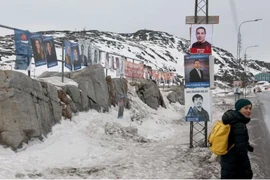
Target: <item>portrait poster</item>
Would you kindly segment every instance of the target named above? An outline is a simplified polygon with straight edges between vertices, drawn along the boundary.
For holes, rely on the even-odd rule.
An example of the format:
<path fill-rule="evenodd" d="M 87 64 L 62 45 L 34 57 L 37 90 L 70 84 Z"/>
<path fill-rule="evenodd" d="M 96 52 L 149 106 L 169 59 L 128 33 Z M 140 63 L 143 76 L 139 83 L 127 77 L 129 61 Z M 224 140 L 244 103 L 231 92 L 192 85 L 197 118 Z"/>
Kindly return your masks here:
<path fill-rule="evenodd" d="M 241 94 L 241 89 L 243 85 L 243 82 L 241 81 L 233 81 L 234 93 L 234 94 L 239 95 Z"/>
<path fill-rule="evenodd" d="M 100 53 L 98 48 L 96 46 L 92 46 L 92 56 L 93 64 L 100 64 L 100 58 L 99 55 L 100 57 L 99 53 Z"/>
<path fill-rule="evenodd" d="M 74 70 L 74 71 L 80 69 L 81 69 L 81 60 L 79 54 L 80 54 L 79 49 L 79 44 L 77 43 L 72 43 L 71 46 L 71 54 Z"/>
<path fill-rule="evenodd" d="M 86 40 L 86 42 L 87 48 L 85 48 L 87 52 L 86 51 L 87 55 L 86 54 L 87 58 L 87 65 L 89 66 L 93 64 L 93 60 L 92 53 L 93 55 L 92 50 L 92 45 L 91 40 Z"/>
<path fill-rule="evenodd" d="M 115 65 L 116 73 L 116 77 L 120 77 L 120 63 L 121 57 L 117 56 L 115 56 Z"/>
<path fill-rule="evenodd" d="M 195 55 L 185 55 L 184 57 L 184 61 L 185 81 L 185 87 L 188 88 L 211 87 L 210 86 L 210 69 L 212 68 L 214 68 L 209 65 L 209 55 L 197 55 L 193 54 Z"/>
<path fill-rule="evenodd" d="M 47 67 L 50 68 L 56 66 L 58 66 L 57 57 L 56 51 L 55 48 L 54 40 L 52 36 L 46 36 L 44 37 L 43 38 L 43 43 L 42 41 L 44 51 L 45 53 L 45 58 L 47 63 Z"/>
<path fill-rule="evenodd" d="M 72 71 L 73 67 L 72 69 L 72 62 L 71 51 L 71 47 L 72 43 L 69 41 L 65 41 L 65 67 Z"/>
<path fill-rule="evenodd" d="M 115 56 L 110 54 L 110 67 L 109 68 L 111 72 L 114 72 L 115 68 Z"/>
<path fill-rule="evenodd" d="M 120 60 L 120 77 L 124 77 L 125 75 L 125 62 L 128 60 L 124 57 L 121 57 Z"/>
<path fill-rule="evenodd" d="M 188 121 L 211 121 L 212 119 L 212 93 L 210 89 L 208 88 L 199 88 L 191 89 L 187 88 L 189 89 L 185 89 L 185 120 Z"/>
<path fill-rule="evenodd" d="M 88 44 L 86 40 L 82 39 L 78 41 L 79 46 L 80 58 L 81 62 L 81 66 L 86 66 L 88 65 L 87 52 L 88 48 Z"/>
<path fill-rule="evenodd" d="M 191 42 L 190 53 L 193 54 L 212 54 L 212 41 L 213 29 L 213 25 L 211 24 L 192 24 L 191 29 Z"/>
<path fill-rule="evenodd" d="M 105 52 L 105 69 L 107 69 L 107 71 L 110 67 L 110 56 L 108 52 Z"/>
<path fill-rule="evenodd" d="M 106 52 L 102 51 L 100 51 L 99 55 L 100 53 L 100 63 L 105 70 L 106 68 L 105 69 L 106 56 Z"/>
<path fill-rule="evenodd" d="M 35 34 L 31 36 L 31 43 L 34 57 L 35 65 L 36 67 L 44 65 L 46 65 L 45 53 L 43 48 L 42 41 L 43 43 L 42 36 L 41 34 Z"/>
<path fill-rule="evenodd" d="M 31 38 L 31 34 L 29 31 L 19 30 L 15 29 L 14 32 L 15 54 L 16 54 L 15 69 L 22 70 L 26 70 L 30 64 L 32 57 L 32 50 L 30 38 Z"/>

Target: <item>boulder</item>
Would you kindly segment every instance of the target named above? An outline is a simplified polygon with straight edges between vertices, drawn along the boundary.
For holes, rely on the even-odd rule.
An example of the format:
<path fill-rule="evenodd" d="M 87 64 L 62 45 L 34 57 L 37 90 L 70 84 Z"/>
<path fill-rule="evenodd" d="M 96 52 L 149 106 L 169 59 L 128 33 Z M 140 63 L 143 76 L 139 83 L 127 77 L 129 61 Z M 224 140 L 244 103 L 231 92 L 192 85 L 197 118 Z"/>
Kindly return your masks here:
<path fill-rule="evenodd" d="M 130 109 L 130 105 L 129 100 L 127 97 L 128 87 L 128 81 L 124 78 L 112 78 L 109 76 L 107 76 L 106 79 L 108 87 L 109 97 L 110 103 L 114 106 L 118 105 L 118 104 L 120 97 L 120 96 L 124 95 L 126 98 L 125 103 L 125 107 L 129 109 Z"/>
<path fill-rule="evenodd" d="M 166 108 L 165 102 L 164 102 L 162 94 L 161 94 L 159 89 L 155 82 L 154 82 L 151 80 L 142 79 L 140 80 L 136 80 L 139 82 L 134 83 L 130 83 L 134 85 L 135 85 L 137 90 L 136 91 L 141 100 L 145 103 L 150 107 L 157 110 L 159 106 Z"/>
<path fill-rule="evenodd" d="M 82 93 L 80 94 L 81 98 L 78 98 L 78 92 L 76 92 L 76 101 L 80 101 L 81 107 L 83 109 L 84 109 L 89 106 L 89 107 L 97 110 L 98 111 L 108 111 L 110 106 L 109 96 L 107 84 L 105 78 L 104 71 L 103 67 L 99 64 L 95 64 L 97 65 L 88 66 L 83 69 L 79 71 L 73 72 L 70 73 L 70 78 L 74 80 L 74 81 L 78 83 L 78 87 Z M 90 98 L 88 102 L 85 101 L 85 97 L 86 97 Z M 72 99 L 75 98 L 75 97 L 72 97 Z"/>
<path fill-rule="evenodd" d="M 44 82 L 40 82 L 32 79 L 24 74 L 16 71 L 4 71 L 0 70 L 0 139 L 0 143 L 10 146 L 14 149 L 18 148 L 23 142 L 27 142 L 30 138 L 35 137 L 40 137 L 46 134 L 51 131 L 52 126 L 59 122 L 62 116 L 62 109 L 58 99 L 57 93 L 57 89 L 52 85 L 48 83 Z"/>
<path fill-rule="evenodd" d="M 184 98 L 184 88 L 182 87 L 178 87 L 174 89 L 172 89 L 172 92 L 167 95 L 167 99 L 168 99 L 170 103 L 174 103 L 178 102 L 182 105 L 186 104 L 185 103 Z"/>

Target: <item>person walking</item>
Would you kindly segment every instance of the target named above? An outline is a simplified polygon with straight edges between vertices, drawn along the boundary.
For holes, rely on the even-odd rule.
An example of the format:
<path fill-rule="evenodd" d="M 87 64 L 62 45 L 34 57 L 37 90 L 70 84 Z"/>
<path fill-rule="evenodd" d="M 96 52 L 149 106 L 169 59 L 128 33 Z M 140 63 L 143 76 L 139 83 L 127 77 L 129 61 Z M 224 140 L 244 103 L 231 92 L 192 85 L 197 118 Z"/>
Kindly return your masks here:
<path fill-rule="evenodd" d="M 252 179 L 253 175 L 250 160 L 248 155 L 248 151 L 252 153 L 254 149 L 249 143 L 249 137 L 248 130 L 246 126 L 250 121 L 250 119 L 252 108 L 252 103 L 247 99 L 239 99 L 235 104 L 235 110 L 229 110 L 224 113 L 222 117 L 222 120 L 225 125 L 228 124 L 232 127 L 229 136 L 228 147 L 233 147 L 229 149 L 227 154 L 221 156 L 221 179 Z"/>

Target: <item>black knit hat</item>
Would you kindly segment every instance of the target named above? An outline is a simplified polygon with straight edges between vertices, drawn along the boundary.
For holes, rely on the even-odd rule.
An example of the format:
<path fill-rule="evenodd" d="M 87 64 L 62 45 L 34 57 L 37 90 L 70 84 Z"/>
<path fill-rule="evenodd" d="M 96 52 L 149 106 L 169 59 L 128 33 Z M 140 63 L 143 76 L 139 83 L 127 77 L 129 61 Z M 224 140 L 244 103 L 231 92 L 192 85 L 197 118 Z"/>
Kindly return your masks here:
<path fill-rule="evenodd" d="M 235 110 L 238 111 L 245 106 L 249 105 L 253 105 L 252 104 L 248 99 L 239 99 L 235 104 Z"/>

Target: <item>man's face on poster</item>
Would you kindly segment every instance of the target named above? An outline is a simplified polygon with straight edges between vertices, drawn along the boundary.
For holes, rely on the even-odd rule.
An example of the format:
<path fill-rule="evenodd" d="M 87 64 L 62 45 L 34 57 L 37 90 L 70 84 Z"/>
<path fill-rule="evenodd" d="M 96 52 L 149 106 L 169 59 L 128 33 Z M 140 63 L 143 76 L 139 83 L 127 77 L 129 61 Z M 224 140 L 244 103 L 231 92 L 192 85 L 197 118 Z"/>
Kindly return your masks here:
<path fill-rule="evenodd" d="M 204 29 L 200 28 L 196 30 L 196 37 L 198 42 L 203 43 L 205 40 L 206 34 Z"/>
<path fill-rule="evenodd" d="M 201 108 L 202 107 L 203 99 L 200 97 L 196 97 L 198 98 L 194 98 L 194 106 L 197 108 Z"/>
<path fill-rule="evenodd" d="M 200 61 L 195 61 L 194 64 L 194 68 L 199 69 L 200 67 Z"/>

